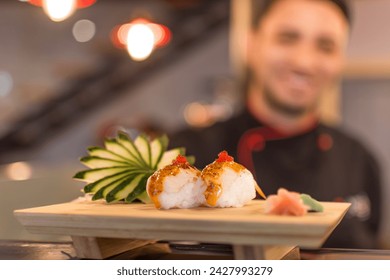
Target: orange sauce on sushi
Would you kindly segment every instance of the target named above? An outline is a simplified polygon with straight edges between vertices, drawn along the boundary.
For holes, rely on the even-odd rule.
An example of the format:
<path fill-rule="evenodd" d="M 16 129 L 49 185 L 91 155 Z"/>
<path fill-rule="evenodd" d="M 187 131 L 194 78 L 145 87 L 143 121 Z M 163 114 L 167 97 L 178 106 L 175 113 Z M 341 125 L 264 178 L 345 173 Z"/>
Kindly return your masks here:
<path fill-rule="evenodd" d="M 227 167 L 232 169 L 237 173 L 245 169 L 245 167 L 233 161 L 219 161 L 217 160 L 212 163 L 206 166 L 203 170 L 201 174 L 202 179 L 206 182 L 207 187 L 204 193 L 205 198 L 208 205 L 212 206 L 216 205 L 218 200 L 222 193 L 223 188 L 220 182 L 220 177 L 223 171 L 224 167 Z"/>
<path fill-rule="evenodd" d="M 155 172 L 150 178 L 150 179 L 148 187 L 148 193 L 156 208 L 161 208 L 161 204 L 159 200 L 159 196 L 164 190 L 164 181 L 167 176 L 175 176 L 179 173 L 181 169 L 196 169 L 187 162 L 178 161 L 174 161 L 172 164 L 168 165 L 161 169 Z"/>

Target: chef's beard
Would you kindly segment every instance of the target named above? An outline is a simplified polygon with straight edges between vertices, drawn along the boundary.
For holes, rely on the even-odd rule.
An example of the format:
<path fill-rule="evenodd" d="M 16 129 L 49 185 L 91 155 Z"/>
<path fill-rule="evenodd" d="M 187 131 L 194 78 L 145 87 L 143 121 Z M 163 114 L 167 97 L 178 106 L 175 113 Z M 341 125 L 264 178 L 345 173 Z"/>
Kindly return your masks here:
<path fill-rule="evenodd" d="M 291 105 L 279 100 L 272 91 L 265 87 L 263 92 L 265 101 L 271 109 L 272 109 L 277 112 L 286 116 L 294 118 L 299 117 L 303 115 L 311 109 L 303 106 L 295 106 Z"/>

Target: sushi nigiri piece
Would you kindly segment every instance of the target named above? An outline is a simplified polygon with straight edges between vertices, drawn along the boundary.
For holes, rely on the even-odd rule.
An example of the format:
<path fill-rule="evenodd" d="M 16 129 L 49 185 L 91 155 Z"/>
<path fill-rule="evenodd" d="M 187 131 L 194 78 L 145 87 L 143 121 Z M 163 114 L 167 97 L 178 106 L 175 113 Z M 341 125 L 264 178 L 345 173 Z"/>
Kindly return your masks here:
<path fill-rule="evenodd" d="M 184 208 L 191 208 L 200 206 L 204 204 L 203 192 L 205 191 L 206 187 L 200 176 L 200 170 L 189 164 L 184 156 L 180 155 L 170 164 L 158 170 L 148 178 L 146 189 L 148 194 L 157 209 Z"/>
<path fill-rule="evenodd" d="M 265 196 L 257 184 L 251 172 L 242 165 L 235 162 L 234 161 L 233 157 L 229 156 L 226 151 L 222 151 L 214 162 L 206 166 L 201 172 L 201 176 L 207 187 L 204 193 L 205 200 L 205 204 L 210 207 L 241 207 L 243 206 L 256 197 L 256 188 L 264 199 Z"/>
<path fill-rule="evenodd" d="M 276 195 L 272 195 L 268 196 L 266 200 L 265 213 L 269 214 L 280 215 L 297 216 L 301 216 L 305 215 L 308 211 L 309 207 L 305 205 L 302 199 L 300 194 L 296 192 L 289 191 L 283 188 L 279 188 Z"/>

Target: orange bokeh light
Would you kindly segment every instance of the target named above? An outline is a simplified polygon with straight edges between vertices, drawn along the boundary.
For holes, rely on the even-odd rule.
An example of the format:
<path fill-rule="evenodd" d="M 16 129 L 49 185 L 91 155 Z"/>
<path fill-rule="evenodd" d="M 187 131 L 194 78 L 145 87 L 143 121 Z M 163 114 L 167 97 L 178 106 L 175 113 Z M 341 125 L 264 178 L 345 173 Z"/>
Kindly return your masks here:
<path fill-rule="evenodd" d="M 76 1 L 77 5 L 77 8 L 84 8 L 88 7 L 92 5 L 97 1 L 95 0 L 78 0 Z M 44 5 L 42 4 L 43 0 L 28 0 L 29 3 L 33 5 L 40 6 Z"/>
<path fill-rule="evenodd" d="M 154 23 L 146 19 L 142 18 L 138 18 L 133 20 L 129 23 L 121 24 L 123 25 L 118 25 L 114 27 L 111 33 L 111 39 L 114 45 L 119 48 L 125 48 L 127 43 L 127 35 L 131 27 L 135 24 L 145 24 L 149 26 L 153 32 L 155 39 L 154 43 L 155 47 L 162 47 L 168 44 L 172 37 L 171 32 L 169 28 L 161 24 Z"/>

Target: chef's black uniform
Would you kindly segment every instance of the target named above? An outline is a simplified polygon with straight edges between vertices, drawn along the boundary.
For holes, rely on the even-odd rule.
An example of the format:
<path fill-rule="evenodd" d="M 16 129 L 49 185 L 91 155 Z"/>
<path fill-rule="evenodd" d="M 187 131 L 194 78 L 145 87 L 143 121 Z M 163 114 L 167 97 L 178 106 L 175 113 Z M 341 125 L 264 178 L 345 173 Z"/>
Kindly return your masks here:
<path fill-rule="evenodd" d="M 225 150 L 234 157 L 236 161 L 244 165 L 253 172 L 258 183 L 266 195 L 275 194 L 280 186 L 289 190 L 308 194 L 320 201 L 347 201 L 353 203 L 346 216 L 325 243 L 323 247 L 331 248 L 377 248 L 377 242 L 376 237 L 379 227 L 381 207 L 380 199 L 381 187 L 379 167 L 375 159 L 363 145 L 351 137 L 336 129 L 318 123 L 306 131 L 298 135 L 285 135 L 269 127 L 263 126 L 245 111 L 239 115 L 225 122 L 218 123 L 211 127 L 199 130 L 195 129 L 183 131 L 170 136 L 171 141 L 170 146 L 175 147 L 182 146 L 186 147 L 186 154 L 196 156 L 196 165 L 200 170 L 206 165 L 214 161 L 220 151 Z"/>

